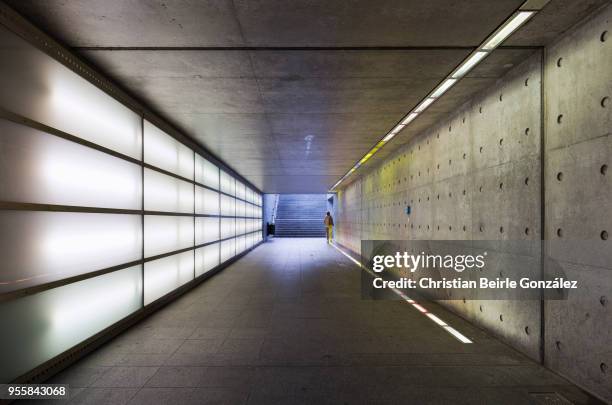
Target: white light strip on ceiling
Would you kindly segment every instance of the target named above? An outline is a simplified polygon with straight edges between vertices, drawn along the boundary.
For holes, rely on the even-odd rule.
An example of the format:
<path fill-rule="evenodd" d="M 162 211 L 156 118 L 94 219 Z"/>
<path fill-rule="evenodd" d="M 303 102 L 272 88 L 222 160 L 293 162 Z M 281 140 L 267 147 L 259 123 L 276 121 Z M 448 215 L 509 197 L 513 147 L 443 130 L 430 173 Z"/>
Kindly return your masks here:
<path fill-rule="evenodd" d="M 405 124 L 399 124 L 390 132 L 395 134 L 400 132 L 405 126 Z"/>
<path fill-rule="evenodd" d="M 399 124 L 381 141 L 386 142 L 387 142 L 391 139 L 402 130 L 405 126 L 405 124 Z"/>
<path fill-rule="evenodd" d="M 391 140 L 396 134 L 397 133 L 392 132 L 390 133 L 384 138 L 383 137 L 383 142 L 387 142 Z"/>
<path fill-rule="evenodd" d="M 435 98 L 427 98 L 413 111 L 416 113 L 420 113 L 422 112 L 430 106 L 435 100 Z"/>
<path fill-rule="evenodd" d="M 538 10 L 519 10 L 510 17 L 494 32 L 473 52 L 462 62 L 456 70 L 452 73 L 414 109 L 391 131 L 374 147 L 368 152 L 369 156 L 364 160 L 362 159 L 331 188 L 331 192 L 346 178 L 356 170 L 361 164 L 361 162 L 367 160 L 382 147 L 379 143 L 385 143 L 389 141 L 415 119 L 433 103 L 454 85 L 485 58 L 496 48 L 500 45 L 511 35 L 536 14 Z M 545 1 L 540 5 L 540 9 L 549 2 Z M 527 8 L 529 1 L 526 1 L 522 7 Z"/>
<path fill-rule="evenodd" d="M 411 122 L 416 118 L 417 118 L 418 114 L 414 112 L 410 113 L 401 123 L 402 124 L 405 126 L 407 125 Z"/>
<path fill-rule="evenodd" d="M 457 82 L 457 79 L 454 79 L 450 78 L 446 80 L 431 94 L 432 99 L 433 98 L 438 98 L 441 96 Z"/>
<path fill-rule="evenodd" d="M 515 16 L 492 36 L 485 44 L 481 49 L 488 51 L 492 51 L 522 25 L 535 14 L 535 11 L 519 11 Z"/>
<path fill-rule="evenodd" d="M 466 344 L 473 343 L 471 340 L 452 327 L 435 315 L 431 313 L 421 305 L 417 303 L 397 288 L 392 288 L 393 291 L 405 301 L 410 304 L 421 313 L 428 317 L 434 322 L 461 342 Z M 330 245 L 342 254 L 373 277 L 378 277 L 378 275 L 363 265 L 357 260 L 341 249 L 334 243 Z"/>
<path fill-rule="evenodd" d="M 483 59 L 488 56 L 489 52 L 483 51 L 477 51 L 461 64 L 459 68 L 452 74 L 452 78 L 457 79 L 461 78 L 464 76 L 475 66 Z"/>

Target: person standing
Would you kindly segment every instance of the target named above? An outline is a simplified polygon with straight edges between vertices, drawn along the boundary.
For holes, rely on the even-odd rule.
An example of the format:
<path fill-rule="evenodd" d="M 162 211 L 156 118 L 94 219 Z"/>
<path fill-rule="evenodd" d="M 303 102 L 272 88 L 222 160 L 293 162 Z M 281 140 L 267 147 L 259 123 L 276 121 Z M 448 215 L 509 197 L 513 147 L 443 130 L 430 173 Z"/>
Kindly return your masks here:
<path fill-rule="evenodd" d="M 324 219 L 324 224 L 326 225 L 327 241 L 329 243 L 331 243 L 332 239 L 334 222 L 332 217 L 329 211 L 328 211 Z"/>

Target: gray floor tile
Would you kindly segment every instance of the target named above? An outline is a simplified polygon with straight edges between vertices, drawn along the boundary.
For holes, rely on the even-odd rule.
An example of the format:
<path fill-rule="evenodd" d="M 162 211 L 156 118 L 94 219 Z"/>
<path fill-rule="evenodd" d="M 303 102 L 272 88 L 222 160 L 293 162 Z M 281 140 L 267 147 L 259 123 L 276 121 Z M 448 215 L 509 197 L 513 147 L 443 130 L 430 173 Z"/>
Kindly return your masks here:
<path fill-rule="evenodd" d="M 100 367 L 102 366 L 93 367 L 83 366 L 77 363 L 77 364 L 51 378 L 48 382 L 52 384 L 67 384 L 72 388 L 89 387 L 110 369 L 110 367 Z"/>
<path fill-rule="evenodd" d="M 51 381 L 70 384 L 77 394 L 73 403 L 190 404 L 446 404 L 515 404 L 534 403 L 534 394 L 558 393 L 578 404 L 587 404 L 591 399 L 582 391 L 436 304 L 427 303 L 428 309 L 474 340 L 474 344 L 462 344 L 412 307 L 401 301 L 374 301 L 361 299 L 359 270 L 321 239 L 277 240 L 258 248 L 174 302 L 166 306 L 56 377 Z"/>
<path fill-rule="evenodd" d="M 98 379 L 94 382 L 92 386 L 97 387 L 141 387 L 155 374 L 159 367 L 112 367 Z"/>
<path fill-rule="evenodd" d="M 156 374 L 148 381 L 147 386 L 150 387 L 208 387 L 249 389 L 253 376 L 253 368 L 247 367 L 182 367 L 178 366 L 174 367 L 165 366 L 160 368 Z"/>

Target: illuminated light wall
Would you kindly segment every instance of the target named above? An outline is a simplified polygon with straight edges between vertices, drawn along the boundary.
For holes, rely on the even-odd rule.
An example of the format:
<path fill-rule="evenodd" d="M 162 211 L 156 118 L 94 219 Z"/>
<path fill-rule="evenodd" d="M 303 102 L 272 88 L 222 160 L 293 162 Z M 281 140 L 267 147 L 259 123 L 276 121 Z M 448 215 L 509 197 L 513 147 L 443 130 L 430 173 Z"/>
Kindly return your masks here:
<path fill-rule="evenodd" d="M 0 207 L 0 323 L 0 383 L 10 382 L 198 277 L 213 270 L 262 241 L 262 196 L 242 181 L 180 142 L 56 60 L 0 25 Z"/>

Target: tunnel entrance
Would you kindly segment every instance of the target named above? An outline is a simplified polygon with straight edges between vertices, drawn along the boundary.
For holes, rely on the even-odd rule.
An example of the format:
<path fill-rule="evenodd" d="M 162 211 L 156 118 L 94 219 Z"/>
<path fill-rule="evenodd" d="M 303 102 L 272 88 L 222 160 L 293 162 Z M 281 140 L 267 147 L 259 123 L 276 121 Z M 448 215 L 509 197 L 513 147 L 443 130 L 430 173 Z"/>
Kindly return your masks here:
<path fill-rule="evenodd" d="M 326 237 L 325 228 L 323 220 L 327 210 L 327 194 L 281 194 L 279 196 L 275 222 L 275 237 Z"/>

